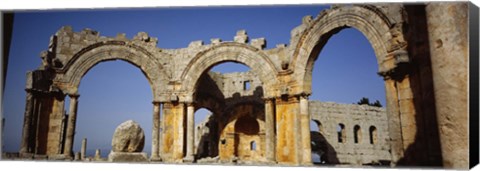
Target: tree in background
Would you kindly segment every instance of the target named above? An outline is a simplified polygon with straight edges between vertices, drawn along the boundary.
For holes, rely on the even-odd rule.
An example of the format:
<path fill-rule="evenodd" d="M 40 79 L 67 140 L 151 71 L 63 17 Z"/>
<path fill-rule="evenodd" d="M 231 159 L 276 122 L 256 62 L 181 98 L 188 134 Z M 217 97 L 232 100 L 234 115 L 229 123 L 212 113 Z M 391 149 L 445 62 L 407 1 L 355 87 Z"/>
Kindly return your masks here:
<path fill-rule="evenodd" d="M 380 104 L 379 100 L 377 100 L 373 103 L 370 103 L 369 99 L 365 97 L 362 97 L 362 99 L 359 99 L 361 100 L 356 103 L 359 105 L 366 105 L 378 107 L 382 107 L 381 102 Z"/>

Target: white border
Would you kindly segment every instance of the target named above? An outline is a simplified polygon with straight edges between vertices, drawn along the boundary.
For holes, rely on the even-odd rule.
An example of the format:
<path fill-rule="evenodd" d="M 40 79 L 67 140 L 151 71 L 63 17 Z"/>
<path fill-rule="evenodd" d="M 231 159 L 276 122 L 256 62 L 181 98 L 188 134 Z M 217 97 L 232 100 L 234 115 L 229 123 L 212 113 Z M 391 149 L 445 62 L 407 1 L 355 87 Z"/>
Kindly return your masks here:
<path fill-rule="evenodd" d="M 80 9 L 103 8 L 127 8 L 150 7 L 167 7 L 190 6 L 227 6 L 250 5 L 277 5 L 310 4 L 342 3 L 377 3 L 381 2 L 394 3 L 409 3 L 424 2 L 426 1 L 410 0 L 385 0 L 381 1 L 375 0 L 339 0 L 335 1 L 319 0 L 287 0 L 283 1 L 273 0 L 225 0 L 221 1 L 205 0 L 200 1 L 192 0 L 158 1 L 160 0 L 133 0 L 135 1 L 127 0 L 68 0 L 64 1 L 58 0 L 3 0 L 0 10 L 30 10 L 34 9 L 38 10 L 59 9 Z M 435 0 L 438 1 L 453 1 L 451 0 Z"/>

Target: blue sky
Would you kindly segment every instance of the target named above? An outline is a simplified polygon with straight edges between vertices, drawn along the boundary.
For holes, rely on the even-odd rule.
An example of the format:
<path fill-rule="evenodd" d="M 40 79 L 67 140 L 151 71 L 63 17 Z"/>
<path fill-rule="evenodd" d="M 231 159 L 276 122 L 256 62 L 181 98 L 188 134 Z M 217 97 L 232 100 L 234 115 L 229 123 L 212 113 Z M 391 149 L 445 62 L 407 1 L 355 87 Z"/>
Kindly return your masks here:
<path fill-rule="evenodd" d="M 315 6 L 303 5 L 301 6 L 260 6 L 254 7 L 162 8 L 82 11 L 36 11 L 16 13 L 4 95 L 3 115 L 6 119 L 4 142 L 4 151 L 11 152 L 19 150 L 25 104 L 25 75 L 27 71 L 34 70 L 41 64 L 39 53 L 48 48 L 49 38 L 62 26 L 71 25 L 76 32 L 89 27 L 104 36 L 115 36 L 119 33 L 125 33 L 131 39 L 137 32 L 146 31 L 151 36 L 158 38 L 158 48 L 184 48 L 192 41 L 201 40 L 208 44 L 211 38 L 220 38 L 226 41 L 232 40 L 237 30 L 246 29 L 250 38 L 266 37 L 267 41 L 267 48 L 273 48 L 277 44 L 288 44 L 291 30 L 300 24 L 303 16 L 308 15 L 315 16 L 328 6 Z M 80 93 L 74 151 L 79 151 L 82 137 L 88 139 L 88 149 L 109 149 L 115 126 L 130 118 L 136 121 L 144 128 L 146 136 L 144 152 L 150 152 L 151 142 L 152 93 L 147 80 L 138 68 L 123 61 L 112 61 L 98 64 L 83 77 L 79 89 Z M 376 74 L 378 68 L 373 50 L 367 39 L 356 29 L 345 29 L 332 37 L 323 49 L 314 67 L 313 80 L 313 93 L 310 97 L 311 100 L 331 101 L 343 103 L 355 103 L 362 97 L 369 97 L 372 101 L 378 99 L 384 105 L 385 101 L 383 79 Z M 222 72 L 247 71 L 248 67 L 237 64 L 225 63 L 211 69 L 215 71 Z M 205 111 L 200 111 L 197 118 L 205 118 Z"/>

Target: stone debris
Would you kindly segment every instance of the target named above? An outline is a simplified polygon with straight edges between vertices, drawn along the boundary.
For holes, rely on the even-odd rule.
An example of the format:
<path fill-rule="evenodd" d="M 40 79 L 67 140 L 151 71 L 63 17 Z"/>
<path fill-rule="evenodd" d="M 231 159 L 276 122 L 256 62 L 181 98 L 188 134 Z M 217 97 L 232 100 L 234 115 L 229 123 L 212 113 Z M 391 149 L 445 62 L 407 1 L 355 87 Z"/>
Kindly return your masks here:
<path fill-rule="evenodd" d="M 143 149 L 145 142 L 145 137 L 143 129 L 141 128 L 139 124 L 132 120 L 128 120 L 117 127 L 114 133 L 112 140 L 112 151 L 115 152 L 141 152 Z"/>

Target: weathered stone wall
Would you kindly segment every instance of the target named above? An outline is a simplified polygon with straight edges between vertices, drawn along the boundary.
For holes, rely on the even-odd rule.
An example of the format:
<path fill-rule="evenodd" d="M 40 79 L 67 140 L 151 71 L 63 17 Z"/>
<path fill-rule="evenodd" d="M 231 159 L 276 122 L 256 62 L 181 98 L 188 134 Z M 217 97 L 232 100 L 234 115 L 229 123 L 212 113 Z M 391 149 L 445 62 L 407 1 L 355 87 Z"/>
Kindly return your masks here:
<path fill-rule="evenodd" d="M 264 130 L 263 111 L 256 108 L 252 105 L 239 105 L 231 111 L 231 117 L 225 125 L 221 127 L 220 133 L 219 154 L 220 160 L 233 160 L 238 157 L 238 160 L 247 161 L 251 160 L 262 161 L 264 158 L 264 149 L 265 145 L 264 136 Z M 250 143 L 255 141 L 256 145 L 256 149 L 250 149 Z"/>
<path fill-rule="evenodd" d="M 308 124 L 310 110 L 307 99 L 312 91 L 311 85 L 313 65 L 318 55 L 331 36 L 344 28 L 352 27 L 362 32 L 370 42 L 374 50 L 380 74 L 384 77 L 386 93 L 386 114 L 387 126 L 378 126 L 379 144 L 371 147 L 373 154 L 363 151 L 353 152 L 355 145 L 342 144 L 349 152 L 338 151 L 338 160 L 357 164 L 371 162 L 372 158 L 354 159 L 356 155 L 386 157 L 375 152 L 388 146 L 382 140 L 388 128 L 392 165 L 406 165 L 439 166 L 442 158 L 444 167 L 465 168 L 468 162 L 467 129 L 467 54 L 468 49 L 466 3 L 428 3 L 419 8 L 425 13 L 418 13 L 402 4 L 350 5 L 334 5 L 315 16 L 306 16 L 299 20 L 300 25 L 291 30 L 289 45 L 279 45 L 271 49 L 264 49 L 267 41 L 263 38 L 250 39 L 245 30 L 239 30 L 228 42 L 213 38 L 209 44 L 193 40 L 186 48 L 166 49 L 157 46 L 158 39 L 141 31 L 130 40 L 123 34 L 113 37 L 106 37 L 88 28 L 76 33 L 70 26 L 62 27 L 51 39 L 47 50 L 41 53 L 42 65 L 36 70 L 27 74 L 27 99 L 22 137 L 21 157 L 32 154 L 53 156 L 59 154 L 73 158 L 72 150 L 77 112 L 78 86 L 84 74 L 98 63 L 110 60 L 125 60 L 141 69 L 148 80 L 153 91 L 154 112 L 153 123 L 160 123 L 161 133 L 156 126 L 152 133 L 160 132 L 152 144 L 152 149 L 159 149 L 158 156 L 168 162 L 190 161 L 193 149 L 192 123 L 194 108 L 205 107 L 211 109 L 219 120 L 220 130 L 238 114 L 228 114 L 239 106 L 248 105 L 263 109 L 264 113 L 252 117 L 267 117 L 259 120 L 265 121 L 265 145 L 257 146 L 266 152 L 254 155 L 268 155 L 268 160 L 282 164 L 307 165 L 311 162 L 309 156 L 310 150 Z M 229 61 L 245 64 L 251 68 L 250 72 L 221 75 L 206 72 L 214 66 Z M 68 94 L 71 98 L 65 136 L 60 129 L 64 105 L 63 99 Z M 244 81 L 250 81 L 250 90 L 244 90 Z M 162 118 L 158 118 L 160 105 L 163 105 Z M 352 130 L 353 120 L 346 128 Z M 434 151 L 441 148 L 442 156 Z M 417 150 L 427 152 L 416 154 Z M 359 125 L 363 129 L 369 126 Z"/>
<path fill-rule="evenodd" d="M 328 158 L 333 163 L 337 162 L 343 164 L 350 164 L 357 165 L 375 163 L 382 161 L 391 161 L 389 138 L 387 117 L 385 108 L 374 107 L 366 105 L 346 104 L 341 104 L 330 102 L 309 101 L 309 106 L 311 119 L 318 124 L 320 134 L 326 139 L 325 146 L 331 146 L 333 151 L 329 151 L 322 159 Z M 346 133 L 344 142 L 339 142 L 338 136 L 339 124 L 343 124 Z M 370 127 L 376 127 L 376 140 L 372 145 L 370 138 Z M 354 143 L 354 127 L 358 125 L 360 128 L 358 143 Z"/>

